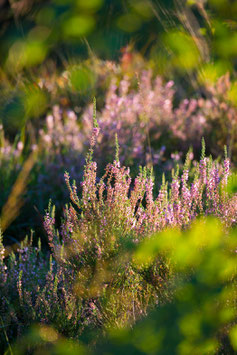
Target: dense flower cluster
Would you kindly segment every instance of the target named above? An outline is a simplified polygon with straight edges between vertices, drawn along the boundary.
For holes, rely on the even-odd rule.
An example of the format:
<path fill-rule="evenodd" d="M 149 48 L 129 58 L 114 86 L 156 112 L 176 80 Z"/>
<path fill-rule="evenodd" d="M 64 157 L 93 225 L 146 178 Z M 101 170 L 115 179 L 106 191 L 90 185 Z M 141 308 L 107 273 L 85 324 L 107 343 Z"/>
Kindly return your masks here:
<path fill-rule="evenodd" d="M 187 158 L 181 177 L 180 178 L 177 170 L 174 174 L 169 188 L 164 178 L 157 197 L 153 198 L 154 179 L 151 172 L 143 168 L 133 182 L 130 176 L 129 168 L 121 167 L 118 161 L 108 165 L 104 176 L 99 180 L 96 175 L 96 163 L 92 161 L 86 165 L 82 185 L 82 199 L 78 198 L 76 186 L 70 187 L 69 174 L 65 175 L 73 204 L 66 210 L 64 223 L 62 225 L 62 236 L 65 241 L 79 231 L 80 235 L 84 240 L 88 239 L 88 229 L 91 224 L 97 223 L 97 235 L 100 243 L 114 230 L 122 228 L 136 240 L 143 235 L 147 235 L 170 226 L 178 226 L 183 228 L 189 225 L 192 220 L 201 214 L 211 214 L 219 217 L 228 225 L 236 224 L 237 212 L 236 196 L 228 199 L 225 188 L 229 174 L 229 160 L 227 156 L 222 165 L 205 156 L 196 168 L 194 180 L 190 182 L 189 173 L 190 162 Z M 74 208 L 78 207 L 82 211 L 79 215 Z"/>
<path fill-rule="evenodd" d="M 219 155 L 224 144 L 228 144 L 233 154 L 237 154 L 235 143 L 237 136 L 236 125 L 237 109 L 228 99 L 228 91 L 232 85 L 228 75 L 221 77 L 215 88 L 211 86 L 205 89 L 208 94 L 206 99 L 199 97 L 182 100 L 176 108 L 174 101 L 176 91 L 174 82 L 170 81 L 165 84 L 160 76 L 154 77 L 152 71 L 147 70 L 138 72 L 136 81 L 125 75 L 119 83 L 113 80 L 107 93 L 104 108 L 98 116 L 98 121 L 101 128 L 100 144 L 100 151 L 104 149 L 107 154 L 112 152 L 115 133 L 118 133 L 121 149 L 121 162 L 130 162 L 137 158 L 139 162 L 147 163 L 151 162 L 156 164 L 160 160 L 164 144 L 167 149 L 171 147 L 177 150 L 187 150 L 191 144 L 198 150 L 202 136 L 207 136 L 208 148 L 215 156 Z M 87 129 L 90 133 L 92 129 L 91 123 L 92 107 L 89 107 L 82 117 L 83 127 L 88 127 Z"/>

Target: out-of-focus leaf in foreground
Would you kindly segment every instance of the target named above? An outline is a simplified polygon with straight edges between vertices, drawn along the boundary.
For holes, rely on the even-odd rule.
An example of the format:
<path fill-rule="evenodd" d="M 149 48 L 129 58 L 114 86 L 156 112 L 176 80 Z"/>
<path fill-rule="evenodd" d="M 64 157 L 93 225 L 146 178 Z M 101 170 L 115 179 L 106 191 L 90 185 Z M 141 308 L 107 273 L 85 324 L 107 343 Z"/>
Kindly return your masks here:
<path fill-rule="evenodd" d="M 128 329 L 112 331 L 107 342 L 100 345 L 101 353 L 105 352 L 119 354 L 127 351 L 132 354 L 202 354 L 215 353 L 219 348 L 226 353 L 232 349 L 236 349 L 236 328 L 234 324 L 236 320 L 236 266 L 237 230 L 235 229 L 227 235 L 223 231 L 221 224 L 215 219 L 201 219 L 194 224 L 191 229 L 182 233 L 175 230 L 170 230 L 157 234 L 138 248 L 134 255 L 134 262 L 139 264 L 151 262 L 160 255 L 166 255 L 176 269 L 177 277 L 175 284 L 175 295 L 173 301 L 152 311 L 149 316 L 136 324 L 134 330 Z"/>

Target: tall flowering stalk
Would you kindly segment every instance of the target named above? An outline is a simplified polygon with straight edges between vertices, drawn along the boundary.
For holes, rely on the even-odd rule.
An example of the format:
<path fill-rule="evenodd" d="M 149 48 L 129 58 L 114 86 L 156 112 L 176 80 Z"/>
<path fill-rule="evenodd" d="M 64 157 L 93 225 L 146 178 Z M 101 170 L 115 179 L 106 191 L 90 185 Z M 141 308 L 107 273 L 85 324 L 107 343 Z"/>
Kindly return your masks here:
<path fill-rule="evenodd" d="M 227 152 L 227 148 L 225 145 L 224 149 L 225 157 L 223 164 L 223 184 L 226 185 L 227 185 L 227 180 L 230 173 L 230 158 L 229 160 Z"/>

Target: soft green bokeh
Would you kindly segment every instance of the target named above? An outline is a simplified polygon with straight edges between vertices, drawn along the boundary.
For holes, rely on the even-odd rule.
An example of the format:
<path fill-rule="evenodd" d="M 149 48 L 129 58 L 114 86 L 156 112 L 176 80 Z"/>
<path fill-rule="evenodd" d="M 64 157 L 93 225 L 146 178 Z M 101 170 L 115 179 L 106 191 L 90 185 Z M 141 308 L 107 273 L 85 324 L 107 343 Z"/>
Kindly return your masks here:
<path fill-rule="evenodd" d="M 79 16 L 74 16 L 65 21 L 64 25 L 63 26 L 63 31 L 65 35 L 65 36 L 74 37 L 80 37 L 85 35 L 89 33 L 93 28 L 95 24 L 94 18 L 88 15 L 77 15 Z"/>
<path fill-rule="evenodd" d="M 112 336 L 108 338 L 108 343 L 104 342 L 99 349 L 103 351 L 109 351 L 114 354 L 119 354 L 123 351 L 131 353 L 146 354 L 178 354 L 183 355 L 216 353 L 220 345 L 217 334 L 222 334 L 222 341 L 225 333 L 226 340 L 221 346 L 224 346 L 224 354 L 230 351 L 227 340 L 228 334 L 224 329 L 230 329 L 229 338 L 234 350 L 237 345 L 237 334 L 235 322 L 236 316 L 236 286 L 235 282 L 236 274 L 236 265 L 237 229 L 233 230 L 229 235 L 224 234 L 221 224 L 215 219 L 210 218 L 195 222 L 191 229 L 182 233 L 172 230 L 160 233 L 142 244 L 135 253 L 134 261 L 138 263 L 152 262 L 155 256 L 165 255 L 178 272 L 175 287 L 174 299 L 168 304 L 159 306 L 146 318 L 136 324 L 133 330 L 125 329 L 121 331 L 114 332 Z"/>

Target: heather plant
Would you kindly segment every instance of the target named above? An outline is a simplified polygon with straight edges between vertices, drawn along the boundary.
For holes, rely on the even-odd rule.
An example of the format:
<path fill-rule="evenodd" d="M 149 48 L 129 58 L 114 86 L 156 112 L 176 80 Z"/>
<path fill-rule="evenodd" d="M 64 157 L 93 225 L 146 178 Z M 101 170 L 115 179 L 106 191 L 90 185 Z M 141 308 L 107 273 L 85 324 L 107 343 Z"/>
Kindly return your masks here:
<path fill-rule="evenodd" d="M 120 165 L 118 158 L 113 163 L 107 165 L 104 176 L 99 179 L 96 174 L 97 165 L 92 159 L 92 151 L 95 138 L 99 133 L 98 128 L 94 128 L 90 151 L 84 171 L 84 177 L 81 184 L 82 190 L 81 198 L 78 197 L 76 183 L 70 184 L 69 174 L 65 172 L 65 179 L 69 190 L 72 203 L 66 207 L 64 220 L 61 226 L 62 237 L 65 242 L 77 232 L 82 239 L 90 243 L 88 236 L 89 226 L 97 225 L 96 233 L 99 243 L 114 231 L 118 230 L 122 227 L 125 234 L 129 232 L 129 237 L 136 243 L 143 235 L 147 235 L 171 226 L 178 226 L 185 229 L 200 213 L 206 215 L 211 214 L 221 218 L 229 226 L 236 223 L 236 195 L 229 197 L 226 191 L 227 182 L 230 171 L 230 162 L 225 148 L 225 158 L 223 164 L 219 164 L 210 158 L 205 157 L 205 144 L 204 139 L 200 162 L 195 168 L 194 179 L 190 181 L 189 173 L 190 167 L 190 153 L 187 156 L 182 173 L 179 177 L 179 168 L 172 172 L 172 180 L 169 188 L 164 175 L 157 197 L 153 197 L 154 177 L 152 171 L 146 168 L 141 168 L 138 176 L 132 181 L 129 169 Z M 104 246 L 98 245 L 99 251 Z"/>
<path fill-rule="evenodd" d="M 175 151 L 184 151 L 193 145 L 196 155 L 200 148 L 201 137 L 206 136 L 208 152 L 218 157 L 224 144 L 228 144 L 231 153 L 235 158 L 236 154 L 235 142 L 237 137 L 236 126 L 236 106 L 230 99 L 230 93 L 232 85 L 228 74 L 220 78 L 215 85 L 207 84 L 205 90 L 205 99 L 200 95 L 189 99 L 185 98 L 175 104 L 176 91 L 174 81 L 163 82 L 162 77 L 154 76 L 151 70 L 142 70 L 141 68 L 136 71 L 136 77 L 124 76 L 120 81 L 112 80 L 110 87 L 106 95 L 105 106 L 98 115 L 98 121 L 101 128 L 100 145 L 99 151 L 96 155 L 99 160 L 101 150 L 105 150 L 107 154 L 113 155 L 113 138 L 116 132 L 119 136 L 121 151 L 120 158 L 122 163 L 133 165 L 141 163 L 146 164 L 154 164 L 161 163 L 164 157 L 164 149 L 166 158 L 170 160 L 170 155 Z M 90 127 L 89 132 L 92 130 L 91 123 L 92 107 L 89 107 L 82 116 L 83 127 Z"/>
<path fill-rule="evenodd" d="M 7 345 L 5 333 L 10 341 L 21 334 L 34 322 L 52 326 L 65 336 L 76 339 L 87 337 L 89 342 L 97 340 L 89 335 L 99 329 L 103 330 L 115 327 L 120 328 L 133 323 L 146 314 L 152 305 L 166 302 L 173 297 L 169 287 L 174 276 L 173 265 L 163 252 L 150 264 L 136 265 L 131 257 L 133 250 L 155 233 L 171 227 L 186 229 L 194 219 L 201 215 L 213 215 L 219 217 L 227 229 L 236 223 L 237 210 L 236 195 L 230 194 L 226 188 L 230 171 L 230 162 L 226 151 L 224 162 L 220 164 L 205 156 L 205 147 L 204 140 L 200 163 L 195 168 L 195 176 L 192 182 L 189 176 L 190 164 L 190 154 L 188 154 L 181 177 L 178 169 L 174 170 L 170 187 L 164 176 L 158 195 L 154 199 L 153 192 L 155 181 L 152 170 L 140 167 L 140 173 L 133 181 L 129 169 L 120 164 L 118 140 L 116 138 L 116 154 L 114 162 L 107 165 L 104 176 L 97 178 L 97 166 L 93 158 L 93 152 L 100 129 L 96 120 L 94 102 L 94 127 L 86 160 L 83 179 L 78 193 L 75 180 L 71 185 L 69 173 L 64 174 L 71 201 L 65 208 L 60 228 L 55 225 L 55 207 L 50 203 L 44 218 L 44 226 L 51 252 L 49 257 L 41 252 L 40 241 L 38 247 L 33 246 L 32 237 L 21 244 L 17 256 L 13 253 L 7 256 L 7 251 L 1 243 L 1 313 L 5 331 L 2 340 Z"/>

